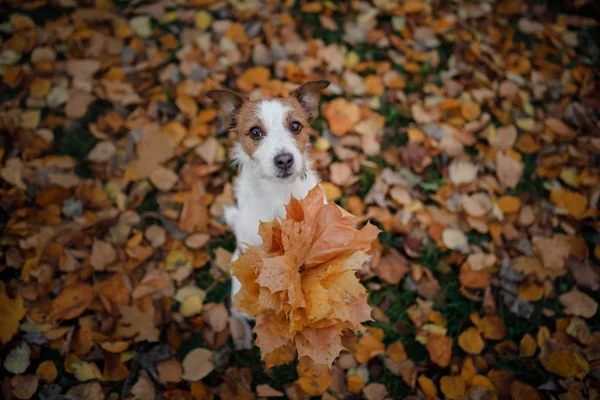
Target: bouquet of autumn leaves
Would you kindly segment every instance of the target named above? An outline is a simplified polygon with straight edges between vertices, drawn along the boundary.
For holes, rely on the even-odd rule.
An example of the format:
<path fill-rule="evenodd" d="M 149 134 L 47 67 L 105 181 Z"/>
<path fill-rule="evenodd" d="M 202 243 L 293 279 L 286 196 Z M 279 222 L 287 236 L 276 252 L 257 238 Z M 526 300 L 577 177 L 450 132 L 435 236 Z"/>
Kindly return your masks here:
<path fill-rule="evenodd" d="M 232 263 L 233 274 L 240 280 L 242 287 L 234 299 L 235 308 L 257 318 L 254 330 L 257 336 L 256 343 L 268 368 L 293 361 L 296 355 L 315 364 L 330 367 L 343 348 L 342 337 L 345 331 L 360 331 L 363 322 L 371 319 L 366 290 L 359 281 L 354 272 L 362 266 L 380 230 L 368 222 L 361 230 L 356 228 L 359 219 L 333 203 L 324 204 L 322 188 L 316 185 L 303 200 L 292 198 L 286 208 L 286 218 L 261 224 L 259 232 L 263 242 L 260 247 L 250 247 Z"/>

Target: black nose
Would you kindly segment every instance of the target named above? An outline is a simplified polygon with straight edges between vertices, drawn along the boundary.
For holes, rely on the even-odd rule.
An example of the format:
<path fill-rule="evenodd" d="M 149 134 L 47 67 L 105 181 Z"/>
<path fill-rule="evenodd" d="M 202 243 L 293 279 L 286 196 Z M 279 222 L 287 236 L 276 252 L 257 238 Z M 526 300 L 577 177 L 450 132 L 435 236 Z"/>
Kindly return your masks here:
<path fill-rule="evenodd" d="M 291 168 L 294 162 L 294 158 L 292 154 L 288 153 L 283 153 L 278 155 L 274 158 L 274 162 L 277 168 L 284 170 L 287 170 Z"/>

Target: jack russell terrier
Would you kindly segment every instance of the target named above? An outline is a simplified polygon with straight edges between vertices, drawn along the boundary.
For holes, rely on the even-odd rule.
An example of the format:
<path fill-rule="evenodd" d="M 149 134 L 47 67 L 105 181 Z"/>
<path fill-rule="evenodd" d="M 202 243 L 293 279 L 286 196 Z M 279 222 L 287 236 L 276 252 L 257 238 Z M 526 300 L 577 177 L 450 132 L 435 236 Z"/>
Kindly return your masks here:
<path fill-rule="evenodd" d="M 235 133 L 236 139 L 231 152 L 233 161 L 239 168 L 239 175 L 234 187 L 237 205 L 224 208 L 224 219 L 235 235 L 237 244 L 232 261 L 248 246 L 258 246 L 263 242 L 258 233 L 260 221 L 268 222 L 280 217 L 285 217 L 285 207 L 292 196 L 298 199 L 304 198 L 312 188 L 319 183 L 319 177 L 308 157 L 309 136 L 313 131 L 311 124 L 317 115 L 321 91 L 328 87 L 331 82 L 324 80 L 318 80 L 305 83 L 290 93 L 289 97 L 284 99 L 266 99 L 254 101 L 229 90 L 213 90 L 206 93 L 207 97 L 217 102 L 220 114 L 229 131 Z M 249 348 L 252 339 L 246 315 L 231 308 L 232 314 L 244 323 L 249 343 L 235 345 L 239 348 Z M 236 277 L 232 276 L 231 301 L 241 288 L 241 284 Z"/>

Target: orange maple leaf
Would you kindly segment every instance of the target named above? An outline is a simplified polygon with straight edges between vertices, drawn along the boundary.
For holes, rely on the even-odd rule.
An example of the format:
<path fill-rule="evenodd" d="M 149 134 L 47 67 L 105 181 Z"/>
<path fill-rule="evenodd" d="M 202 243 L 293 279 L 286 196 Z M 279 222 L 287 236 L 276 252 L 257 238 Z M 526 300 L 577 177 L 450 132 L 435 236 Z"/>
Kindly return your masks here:
<path fill-rule="evenodd" d="M 380 230 L 368 222 L 361 230 L 356 228 L 359 219 L 333 203 L 324 204 L 322 188 L 316 186 L 303 200 L 292 198 L 286 208 L 286 218 L 261 224 L 259 231 L 263 244 L 258 247 L 250 247 L 232 264 L 233 274 L 242 282 L 242 288 L 234 300 L 237 309 L 257 318 L 255 329 L 257 335 L 256 344 L 261 350 L 261 355 L 268 367 L 292 361 L 297 351 L 299 357 L 310 359 L 316 365 L 330 366 L 343 348 L 341 338 L 345 330 L 361 331 L 361 323 L 371 319 L 366 290 L 355 275 L 355 271 L 360 268 L 368 257 L 372 242 L 376 239 Z"/>

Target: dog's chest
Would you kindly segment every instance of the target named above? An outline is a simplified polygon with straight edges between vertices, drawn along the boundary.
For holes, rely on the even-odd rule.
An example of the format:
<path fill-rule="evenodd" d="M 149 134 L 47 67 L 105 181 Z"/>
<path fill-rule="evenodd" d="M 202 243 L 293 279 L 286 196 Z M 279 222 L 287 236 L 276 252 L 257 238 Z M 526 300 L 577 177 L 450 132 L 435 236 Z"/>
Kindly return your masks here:
<path fill-rule="evenodd" d="M 237 192 L 239 213 L 237 222 L 235 220 L 235 233 L 238 244 L 245 243 L 253 246 L 260 245 L 261 239 L 258 233 L 259 225 L 261 221 L 266 222 L 273 221 L 276 217 L 285 217 L 285 207 L 289 202 L 291 196 L 300 199 L 304 198 L 308 193 L 318 182 L 316 174 L 310 174 L 304 179 L 298 179 L 293 184 L 287 185 L 257 185 L 250 182 L 240 182 Z"/>

